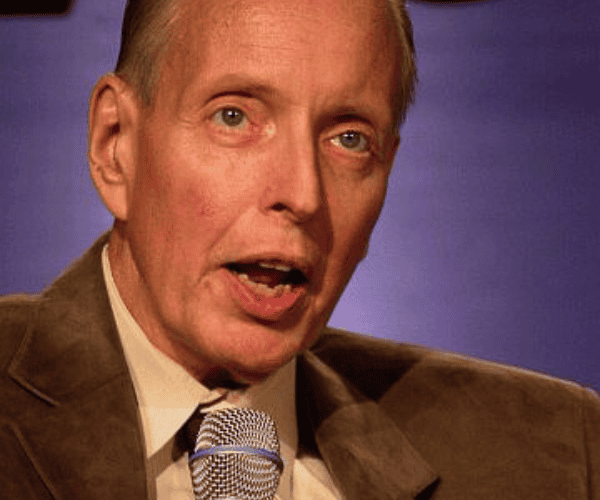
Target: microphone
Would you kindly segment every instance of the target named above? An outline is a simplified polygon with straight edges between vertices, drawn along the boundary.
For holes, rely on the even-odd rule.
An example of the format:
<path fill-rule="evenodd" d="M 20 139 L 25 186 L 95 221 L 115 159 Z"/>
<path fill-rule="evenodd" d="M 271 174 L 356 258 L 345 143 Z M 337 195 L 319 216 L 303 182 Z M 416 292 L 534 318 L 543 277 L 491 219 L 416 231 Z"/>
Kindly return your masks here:
<path fill-rule="evenodd" d="M 208 413 L 205 417 L 199 429 L 193 453 L 189 456 L 189 466 L 196 500 L 273 500 L 283 468 L 283 463 L 279 455 L 279 442 L 275 424 L 271 417 L 265 413 L 247 408 L 231 408 Z"/>

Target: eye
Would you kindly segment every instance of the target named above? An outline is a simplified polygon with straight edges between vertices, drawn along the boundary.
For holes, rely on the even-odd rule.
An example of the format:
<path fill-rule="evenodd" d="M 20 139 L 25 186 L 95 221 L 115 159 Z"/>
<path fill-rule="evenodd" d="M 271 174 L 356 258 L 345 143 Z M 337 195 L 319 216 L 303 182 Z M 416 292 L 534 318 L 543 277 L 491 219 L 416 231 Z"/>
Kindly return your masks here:
<path fill-rule="evenodd" d="M 228 108 L 223 108 L 216 112 L 213 116 L 213 121 L 222 126 L 230 128 L 241 129 L 246 125 L 247 119 L 246 115 L 243 111 L 238 108 L 234 107 L 226 107 Z"/>
<path fill-rule="evenodd" d="M 346 149 L 350 151 L 359 152 L 364 152 L 368 150 L 369 146 L 369 142 L 365 136 L 365 135 L 357 131 L 350 130 L 336 136 L 331 139 L 332 143 L 337 146 Z"/>

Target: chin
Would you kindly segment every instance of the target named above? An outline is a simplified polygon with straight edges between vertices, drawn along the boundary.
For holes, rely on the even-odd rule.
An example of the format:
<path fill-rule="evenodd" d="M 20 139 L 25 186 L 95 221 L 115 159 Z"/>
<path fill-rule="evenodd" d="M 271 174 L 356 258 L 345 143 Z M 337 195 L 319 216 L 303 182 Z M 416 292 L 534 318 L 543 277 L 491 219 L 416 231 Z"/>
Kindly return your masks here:
<path fill-rule="evenodd" d="M 264 380 L 274 373 L 287 363 L 297 354 L 295 352 L 290 355 L 274 358 L 269 358 L 261 360 L 255 360 L 250 364 L 240 364 L 232 368 L 230 372 L 236 381 L 243 383 L 251 384 L 258 383 Z"/>
<path fill-rule="evenodd" d="M 293 359 L 298 352 L 297 348 L 283 348 L 276 351 L 271 350 L 267 352 L 263 351 L 249 358 L 247 353 L 243 354 L 245 359 L 232 363 L 227 369 L 232 379 L 239 383 L 246 384 L 255 384 L 263 381 Z"/>

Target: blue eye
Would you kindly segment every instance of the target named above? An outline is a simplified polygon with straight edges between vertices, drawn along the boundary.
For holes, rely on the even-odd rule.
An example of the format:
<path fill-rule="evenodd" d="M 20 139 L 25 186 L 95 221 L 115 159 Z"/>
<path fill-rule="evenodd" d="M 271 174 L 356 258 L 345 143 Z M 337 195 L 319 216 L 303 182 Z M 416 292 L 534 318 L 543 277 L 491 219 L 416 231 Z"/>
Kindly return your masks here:
<path fill-rule="evenodd" d="M 247 120 L 245 113 L 238 108 L 232 107 L 228 107 L 218 110 L 213 117 L 214 120 L 221 125 L 231 128 L 242 128 L 246 124 Z"/>
<path fill-rule="evenodd" d="M 356 131 L 347 131 L 334 137 L 332 140 L 333 144 L 337 146 L 351 151 L 362 152 L 367 151 L 369 144 L 367 138 L 361 133 Z"/>

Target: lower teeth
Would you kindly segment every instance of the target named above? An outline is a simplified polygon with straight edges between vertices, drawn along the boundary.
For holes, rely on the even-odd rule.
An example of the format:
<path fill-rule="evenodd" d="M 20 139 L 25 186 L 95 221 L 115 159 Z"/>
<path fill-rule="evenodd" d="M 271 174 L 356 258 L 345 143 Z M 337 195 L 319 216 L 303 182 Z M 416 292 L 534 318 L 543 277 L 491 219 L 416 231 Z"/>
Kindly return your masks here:
<path fill-rule="evenodd" d="M 237 274 L 238 278 L 245 284 L 256 290 L 257 292 L 270 297 L 277 298 L 281 296 L 285 293 L 290 293 L 292 289 L 291 284 L 280 284 L 274 287 L 269 287 L 268 285 L 261 283 L 257 283 L 253 281 L 249 278 L 247 274 Z"/>

